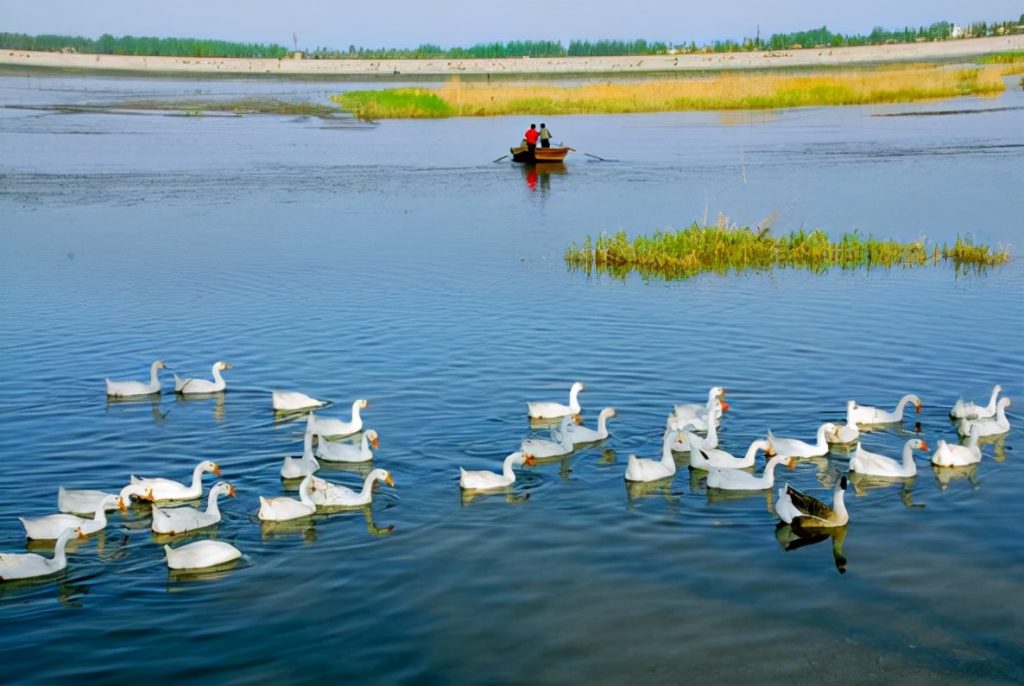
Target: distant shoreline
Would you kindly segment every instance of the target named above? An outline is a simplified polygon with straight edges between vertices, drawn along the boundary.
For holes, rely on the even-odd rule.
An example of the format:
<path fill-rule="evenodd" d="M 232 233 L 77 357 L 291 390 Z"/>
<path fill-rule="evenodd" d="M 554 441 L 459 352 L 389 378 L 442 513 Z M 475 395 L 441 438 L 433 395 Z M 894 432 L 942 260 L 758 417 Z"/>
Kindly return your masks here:
<path fill-rule="evenodd" d="M 0 50 L 0 67 L 17 67 L 94 72 L 119 72 L 210 75 L 379 77 L 521 76 L 600 74 L 641 75 L 647 73 L 678 73 L 700 71 L 848 66 L 881 63 L 946 60 L 1010 51 L 1024 51 L 1024 34 L 999 37 L 857 47 L 797 49 L 732 53 L 706 53 L 647 56 L 481 59 L 365 60 L 352 59 L 322 60 L 285 58 L 272 59 L 129 56 Z"/>

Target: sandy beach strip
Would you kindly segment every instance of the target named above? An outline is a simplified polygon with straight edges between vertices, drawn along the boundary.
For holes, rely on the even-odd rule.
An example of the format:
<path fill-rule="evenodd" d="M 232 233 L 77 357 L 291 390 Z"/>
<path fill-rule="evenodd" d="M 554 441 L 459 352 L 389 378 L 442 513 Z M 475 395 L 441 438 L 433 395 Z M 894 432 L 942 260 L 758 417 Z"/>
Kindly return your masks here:
<path fill-rule="evenodd" d="M 477 59 L 370 60 L 342 59 L 337 60 L 168 57 L 104 55 L 6 50 L 0 51 L 0 65 L 96 71 L 201 74 L 233 74 L 299 76 L 407 76 L 601 74 L 632 74 L 801 67 L 808 68 L 968 58 L 991 53 L 1024 50 L 1024 34 L 999 37 L 842 48 L 816 48 L 738 53 L 708 53 L 655 56 Z"/>

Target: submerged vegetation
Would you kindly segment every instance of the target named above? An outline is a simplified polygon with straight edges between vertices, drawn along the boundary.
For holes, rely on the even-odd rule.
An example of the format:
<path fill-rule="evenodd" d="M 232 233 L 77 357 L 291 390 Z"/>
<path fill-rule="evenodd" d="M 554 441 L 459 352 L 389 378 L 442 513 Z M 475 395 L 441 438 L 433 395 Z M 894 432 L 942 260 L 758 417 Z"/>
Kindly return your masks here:
<path fill-rule="evenodd" d="M 750 73 L 637 81 L 620 81 L 569 87 L 546 84 L 489 83 L 467 83 L 455 78 L 436 90 L 406 88 L 346 92 L 331 98 L 360 118 L 369 119 L 465 116 L 608 114 L 702 110 L 768 109 L 805 106 L 855 105 L 907 102 L 971 95 L 995 95 L 1005 90 L 999 65 L 957 70 L 937 69 L 932 65 L 917 65 L 905 68 L 844 70 L 809 74 Z"/>
<path fill-rule="evenodd" d="M 629 239 L 623 230 L 612 236 L 603 234 L 593 241 L 588 234 L 582 246 L 573 244 L 566 250 L 565 261 L 571 268 L 623 277 L 634 270 L 644 276 L 657 276 L 669 279 L 685 279 L 707 272 L 726 273 L 732 271 L 766 271 L 775 268 L 796 268 L 819 272 L 833 268 L 848 269 L 882 267 L 910 267 L 949 261 L 959 272 L 983 269 L 1008 262 L 1009 254 L 1005 249 L 994 250 L 959 236 L 953 246 L 927 245 L 924 240 L 907 243 L 882 240 L 847 232 L 839 241 L 832 241 L 824 231 L 796 231 L 780 236 L 772 235 L 769 228 L 731 227 L 723 217 L 715 227 L 694 225 L 676 232 L 656 232 L 650 237 L 642 235 Z"/>
<path fill-rule="evenodd" d="M 64 113 L 146 111 L 174 112 L 190 116 L 200 116 L 204 113 L 265 114 L 328 117 L 342 114 L 338 109 L 327 105 L 307 102 L 291 102 L 274 99 L 247 98 L 243 99 L 203 101 L 167 100 L 147 100 L 125 101 L 114 104 L 8 105 L 8 107 L 19 109 L 37 109 Z"/>

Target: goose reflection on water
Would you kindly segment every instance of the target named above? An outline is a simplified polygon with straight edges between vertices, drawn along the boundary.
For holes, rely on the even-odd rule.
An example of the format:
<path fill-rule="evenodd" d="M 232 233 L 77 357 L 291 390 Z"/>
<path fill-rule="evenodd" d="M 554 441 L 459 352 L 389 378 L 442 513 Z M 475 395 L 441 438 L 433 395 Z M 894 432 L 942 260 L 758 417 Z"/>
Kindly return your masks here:
<path fill-rule="evenodd" d="M 789 552 L 820 543 L 826 540 L 831 540 L 833 559 L 837 571 L 841 574 L 846 573 L 847 559 L 843 552 L 843 545 L 847 532 L 846 526 L 826 530 L 818 529 L 808 530 L 781 521 L 776 524 L 775 531 L 776 538 L 783 550 Z"/>
<path fill-rule="evenodd" d="M 979 488 L 981 483 L 977 476 L 978 464 L 977 463 L 966 466 L 946 467 L 932 465 L 933 472 L 940 490 L 945 492 L 953 482 L 961 480 L 966 480 L 972 488 Z"/>
<path fill-rule="evenodd" d="M 214 400 L 214 409 L 213 414 L 215 421 L 219 422 L 223 421 L 225 414 L 225 391 L 217 391 L 219 392 L 192 394 L 183 394 L 179 393 L 175 394 L 175 403 L 183 405 L 193 403 L 204 403 Z"/>
<path fill-rule="evenodd" d="M 646 498 L 661 497 L 672 503 L 678 502 L 682 498 L 682 493 L 677 493 L 672 491 L 673 481 L 673 477 L 667 477 L 659 480 L 644 482 L 625 481 L 627 496 L 627 507 L 631 508 L 635 501 Z"/>
<path fill-rule="evenodd" d="M 118 396 L 106 396 L 106 411 L 108 414 L 112 411 L 128 411 L 128 406 L 136 406 L 149 405 L 152 417 L 155 423 L 163 423 L 169 413 L 169 410 L 165 411 L 161 410 L 161 404 L 162 396 L 158 394 L 151 394 L 153 395 L 120 397 Z"/>
<path fill-rule="evenodd" d="M 848 476 L 850 483 L 853 487 L 855 495 L 859 497 L 867 495 L 869 491 L 888 489 L 899 487 L 901 500 L 907 509 L 920 509 L 925 508 L 926 504 L 914 504 L 913 499 L 913 490 L 917 477 L 886 477 L 865 475 L 857 472 L 850 472 Z"/>

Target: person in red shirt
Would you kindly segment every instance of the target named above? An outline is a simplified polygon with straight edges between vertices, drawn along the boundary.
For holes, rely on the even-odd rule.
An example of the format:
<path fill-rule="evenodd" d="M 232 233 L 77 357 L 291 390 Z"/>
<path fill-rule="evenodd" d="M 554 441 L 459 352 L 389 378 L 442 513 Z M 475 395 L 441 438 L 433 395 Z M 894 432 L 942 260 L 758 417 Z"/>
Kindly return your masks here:
<path fill-rule="evenodd" d="M 539 133 L 536 129 L 536 124 L 532 123 L 529 129 L 524 133 L 524 137 L 527 143 L 528 152 L 532 155 L 535 155 L 536 146 L 538 141 Z"/>

